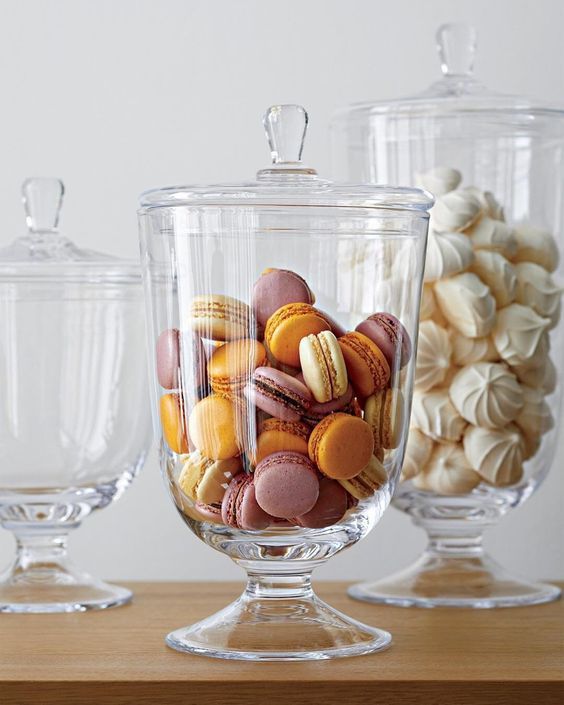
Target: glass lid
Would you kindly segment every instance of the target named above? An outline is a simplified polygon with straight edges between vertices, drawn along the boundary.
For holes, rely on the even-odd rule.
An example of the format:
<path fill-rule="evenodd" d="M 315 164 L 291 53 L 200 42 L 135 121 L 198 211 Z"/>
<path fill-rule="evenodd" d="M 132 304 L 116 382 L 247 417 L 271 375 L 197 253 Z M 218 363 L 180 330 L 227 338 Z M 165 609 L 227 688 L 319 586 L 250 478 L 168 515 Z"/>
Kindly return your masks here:
<path fill-rule="evenodd" d="M 6 247 L 0 249 L 0 279 L 7 280 L 14 278 L 36 279 L 85 279 L 89 281 L 136 282 L 140 281 L 140 268 L 137 262 L 129 261 L 89 249 L 81 249 L 59 231 L 59 220 L 65 190 L 63 182 L 59 179 L 48 177 L 27 178 L 22 185 L 22 199 L 24 207 L 27 231 Z"/>
<path fill-rule="evenodd" d="M 302 154 L 308 123 L 308 114 L 301 105 L 277 105 L 269 108 L 264 117 L 263 122 L 272 157 L 272 164 L 258 172 L 255 181 L 246 183 L 203 186 L 181 186 L 147 191 L 141 195 L 141 214 L 153 208 L 179 206 L 248 206 L 308 207 L 385 208 L 396 210 L 426 211 L 434 204 L 431 195 L 419 189 L 358 184 L 336 183 L 319 178 L 316 171 L 302 162 Z"/>
<path fill-rule="evenodd" d="M 426 118 L 443 114 L 447 117 L 453 114 L 474 114 L 483 119 L 485 115 L 493 121 L 506 123 L 510 127 L 527 132 L 552 129 L 562 134 L 564 121 L 564 107 L 537 102 L 525 97 L 494 92 L 476 80 L 473 74 L 477 42 L 477 33 L 474 27 L 461 23 L 451 23 L 440 26 L 436 34 L 437 48 L 443 77 L 417 95 L 390 101 L 377 101 L 354 104 L 336 113 L 334 122 L 364 122 L 379 115 L 409 119 Z"/>

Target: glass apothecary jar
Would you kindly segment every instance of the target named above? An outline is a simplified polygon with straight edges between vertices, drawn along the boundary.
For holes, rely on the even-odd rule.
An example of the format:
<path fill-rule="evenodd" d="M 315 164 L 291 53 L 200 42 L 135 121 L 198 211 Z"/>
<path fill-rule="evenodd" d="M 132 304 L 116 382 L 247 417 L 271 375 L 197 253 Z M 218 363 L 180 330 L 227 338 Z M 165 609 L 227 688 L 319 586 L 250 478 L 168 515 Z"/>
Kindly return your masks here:
<path fill-rule="evenodd" d="M 482 551 L 482 532 L 524 501 L 540 486 L 552 464 L 560 418 L 563 353 L 561 309 L 563 258 L 564 111 L 519 97 L 502 95 L 487 90 L 472 76 L 476 39 L 475 30 L 465 25 L 443 25 L 436 34 L 443 78 L 417 97 L 402 100 L 354 105 L 336 115 L 332 125 L 334 167 L 339 176 L 376 183 L 420 184 L 437 196 L 430 218 L 411 428 L 402 479 L 393 502 L 429 534 L 428 548 L 415 565 L 389 578 L 351 588 L 353 597 L 398 605 L 495 607 L 539 603 L 557 598 L 561 592 L 555 587 L 524 580 L 509 574 Z"/>
<path fill-rule="evenodd" d="M 22 184 L 28 232 L 0 251 L 0 474 L 0 525 L 13 533 L 18 548 L 12 565 L 0 575 L 0 612 L 68 612 L 107 608 L 128 602 L 132 593 L 125 588 L 109 585 L 72 566 L 67 555 L 67 536 L 94 510 L 104 508 L 120 496 L 140 469 L 152 440 L 145 345 L 143 290 L 139 265 L 78 247 L 58 231 L 58 224 L 64 189 L 61 180 L 35 177 Z"/>
<path fill-rule="evenodd" d="M 219 657 L 246 659 L 318 659 L 366 653 L 386 647 L 391 635 L 355 622 L 320 601 L 311 590 L 311 571 L 368 533 L 388 505 L 401 469 L 411 400 L 413 369 L 410 341 L 416 338 L 422 273 L 430 197 L 421 190 L 340 185 L 323 180 L 300 160 L 308 117 L 302 107 L 289 105 L 270 108 L 264 120 L 274 163 L 258 173 L 256 181 L 238 185 L 174 188 L 144 193 L 139 214 L 141 244 L 150 322 L 149 347 L 154 378 L 153 395 L 163 474 L 177 509 L 189 528 L 208 545 L 228 555 L 249 574 L 247 589 L 236 602 L 198 624 L 170 633 L 166 642 L 175 649 Z M 393 268 L 399 259 L 409 264 L 409 270 Z"/>

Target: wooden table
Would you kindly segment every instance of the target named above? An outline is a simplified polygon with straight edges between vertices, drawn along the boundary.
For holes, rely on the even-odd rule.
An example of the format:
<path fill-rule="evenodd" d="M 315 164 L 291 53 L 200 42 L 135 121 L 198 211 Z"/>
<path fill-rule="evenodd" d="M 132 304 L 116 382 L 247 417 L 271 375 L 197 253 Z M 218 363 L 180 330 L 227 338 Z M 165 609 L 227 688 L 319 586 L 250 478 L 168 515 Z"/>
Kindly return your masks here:
<path fill-rule="evenodd" d="M 166 632 L 197 620 L 224 606 L 240 592 L 241 585 L 230 583 L 139 583 L 131 585 L 136 594 L 133 605 L 108 611 L 66 615 L 0 615 L 0 705 L 116 705 L 333 705 L 411 705 L 562 705 L 564 701 L 564 602 L 534 607 L 479 611 L 444 609 L 426 610 L 371 606 L 347 598 L 344 583 L 317 583 L 318 593 L 336 607 L 365 622 L 392 631 L 394 642 L 390 649 L 379 654 L 331 661 L 300 663 L 252 663 L 219 660 L 178 653 L 166 647 L 163 640 Z"/>

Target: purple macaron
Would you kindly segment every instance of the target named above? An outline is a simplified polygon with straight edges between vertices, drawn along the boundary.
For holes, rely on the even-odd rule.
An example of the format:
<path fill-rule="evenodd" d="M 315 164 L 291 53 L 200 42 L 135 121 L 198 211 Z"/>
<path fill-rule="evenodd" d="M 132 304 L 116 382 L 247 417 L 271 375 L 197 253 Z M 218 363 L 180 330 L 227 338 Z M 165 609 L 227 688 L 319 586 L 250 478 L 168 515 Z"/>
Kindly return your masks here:
<path fill-rule="evenodd" d="M 410 337 L 402 323 L 394 315 L 384 312 L 380 312 L 371 315 L 356 327 L 356 331 L 362 333 L 376 344 L 386 358 L 391 370 L 402 368 L 409 362 L 412 354 L 412 346 Z"/>
<path fill-rule="evenodd" d="M 181 356 L 183 356 L 185 364 L 189 364 L 192 371 L 192 377 L 195 390 L 205 384 L 207 376 L 206 371 L 206 356 L 201 338 L 196 334 L 189 332 L 182 334 L 176 327 L 161 332 L 158 338 L 156 346 L 156 355 L 157 377 L 160 385 L 166 389 L 178 389 L 180 385 L 180 376 Z"/>
<path fill-rule="evenodd" d="M 259 505 L 256 499 L 255 485 L 252 477 L 244 473 L 239 473 L 230 483 L 223 498 L 221 512 L 222 519 L 226 525 L 247 530 L 264 530 L 272 523 L 272 518 Z"/>
<path fill-rule="evenodd" d="M 300 516 L 295 518 L 296 524 L 305 528 L 322 528 L 330 526 L 338 522 L 346 512 L 348 508 L 347 492 L 340 483 L 329 478 L 321 478 L 319 485 L 319 496 L 313 508 L 308 512 Z"/>
<path fill-rule="evenodd" d="M 270 316 L 281 307 L 290 303 L 304 303 L 311 304 L 315 303 L 315 298 L 305 280 L 293 271 L 281 269 L 269 269 L 262 274 L 254 286 L 252 300 L 252 308 L 258 324 L 265 326 Z"/>
<path fill-rule="evenodd" d="M 246 387 L 244 393 L 248 400 L 263 411 L 284 421 L 298 421 L 302 415 L 311 405 L 313 398 L 307 387 L 299 380 L 277 369 L 266 367 L 259 367 L 254 371 L 251 381 Z"/>
<path fill-rule="evenodd" d="M 281 451 L 267 456 L 256 467 L 254 477 L 257 501 L 264 511 L 272 516 L 288 519 L 305 514 L 313 508 L 319 496 L 319 483 L 318 474 L 315 466 L 308 457 L 300 453 Z"/>
<path fill-rule="evenodd" d="M 344 394 L 337 398 L 323 403 L 314 402 L 303 412 L 301 420 L 310 425 L 314 426 L 326 416 L 332 413 L 341 412 L 354 414 L 352 403 L 354 394 L 353 387 L 349 384 Z M 300 372 L 296 379 L 303 382 L 303 376 Z"/>

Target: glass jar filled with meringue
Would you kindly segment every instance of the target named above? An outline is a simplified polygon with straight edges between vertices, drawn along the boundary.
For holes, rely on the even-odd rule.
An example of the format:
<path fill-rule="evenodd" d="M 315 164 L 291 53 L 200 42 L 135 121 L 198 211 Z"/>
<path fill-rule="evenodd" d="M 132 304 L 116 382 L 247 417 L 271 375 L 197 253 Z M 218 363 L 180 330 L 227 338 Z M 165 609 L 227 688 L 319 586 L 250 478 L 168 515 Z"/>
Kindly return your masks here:
<path fill-rule="evenodd" d="M 154 405 L 163 474 L 179 514 L 191 530 L 207 544 L 232 558 L 249 576 L 244 595 L 216 615 L 170 634 L 166 643 L 175 649 L 218 657 L 257 660 L 322 659 L 377 651 L 390 643 L 390 634 L 358 623 L 321 602 L 311 590 L 311 572 L 336 553 L 362 539 L 377 522 L 388 505 L 399 476 L 406 442 L 415 361 L 410 342 L 416 338 L 430 197 L 421 190 L 331 183 L 300 161 L 308 114 L 299 105 L 272 106 L 264 120 L 274 163 L 258 172 L 256 180 L 243 184 L 163 189 L 143 194 L 139 220 L 150 321 L 150 352 L 154 374 Z M 391 264 L 402 260 L 411 263 L 410 273 Z M 374 284 L 386 280 L 386 290 Z"/>
<path fill-rule="evenodd" d="M 459 24 L 442 26 L 436 34 L 443 78 L 418 96 L 393 102 L 359 104 L 337 114 L 332 124 L 334 168 L 339 177 L 383 183 L 418 184 L 436 197 L 430 221 L 410 432 L 402 476 L 393 502 L 427 532 L 430 544 L 415 565 L 377 582 L 355 586 L 350 593 L 360 599 L 399 605 L 491 607 L 541 603 L 558 598 L 560 591 L 555 587 L 514 577 L 483 552 L 482 533 L 512 508 L 522 504 L 545 479 L 553 460 L 559 422 L 563 350 L 561 310 L 563 262 L 564 111 L 523 98 L 491 93 L 472 76 L 476 41 L 474 28 Z"/>

